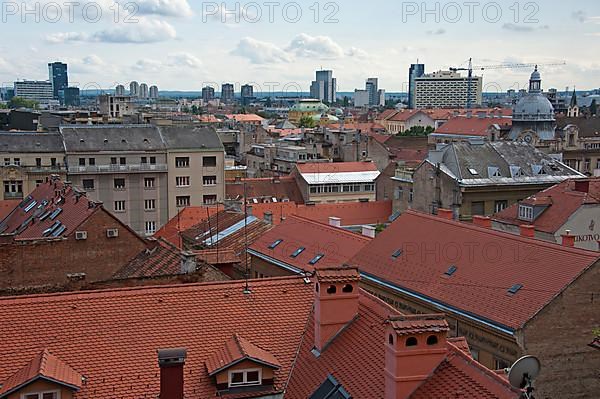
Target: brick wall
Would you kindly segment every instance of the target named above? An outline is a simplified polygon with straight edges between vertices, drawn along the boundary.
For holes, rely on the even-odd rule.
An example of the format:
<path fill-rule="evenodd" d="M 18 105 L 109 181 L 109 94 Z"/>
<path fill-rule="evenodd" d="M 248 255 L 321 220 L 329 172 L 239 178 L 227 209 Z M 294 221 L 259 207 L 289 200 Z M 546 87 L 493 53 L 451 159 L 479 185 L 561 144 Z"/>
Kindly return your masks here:
<path fill-rule="evenodd" d="M 535 398 L 550 399 L 568 398 L 573 399 L 598 398 L 600 391 L 600 351 L 588 346 L 594 338 L 592 331 L 600 326 L 600 262 L 597 262 L 591 269 L 577 280 L 526 325 L 523 332 L 525 353 L 537 356 L 542 364 L 541 374 L 535 382 L 536 389 Z"/>
<path fill-rule="evenodd" d="M 87 231 L 88 236 L 87 240 L 75 240 L 73 231 L 67 237 L 61 239 L 6 243 L 0 245 L 0 288 L 35 286 L 51 284 L 61 284 L 67 282 L 67 274 L 74 273 L 86 273 L 86 281 L 100 281 L 108 279 L 115 272 L 145 248 L 144 241 L 134 233 L 126 228 L 106 211 L 100 208 L 83 223 L 77 230 L 82 231 Z M 107 238 L 106 229 L 118 228 L 120 235 L 116 238 Z"/>

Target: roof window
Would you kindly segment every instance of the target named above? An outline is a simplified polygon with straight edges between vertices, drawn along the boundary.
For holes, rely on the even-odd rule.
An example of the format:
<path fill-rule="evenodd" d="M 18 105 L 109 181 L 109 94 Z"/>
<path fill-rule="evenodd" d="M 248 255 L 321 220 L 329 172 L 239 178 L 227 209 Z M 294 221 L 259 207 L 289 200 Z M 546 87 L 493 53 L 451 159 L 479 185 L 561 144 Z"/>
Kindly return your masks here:
<path fill-rule="evenodd" d="M 520 291 L 523 287 L 523 285 L 521 284 L 514 284 L 510 289 L 509 287 L 508 293 L 512 295 L 514 295 Z"/>
<path fill-rule="evenodd" d="M 444 274 L 449 277 L 451 277 L 457 271 L 457 267 L 454 265 L 453 265 L 448 268 L 448 269 Z"/>
<path fill-rule="evenodd" d="M 403 251 L 402 249 L 400 249 L 396 250 L 392 255 L 392 258 L 395 259 L 399 258 L 402 255 Z"/>
<path fill-rule="evenodd" d="M 279 239 L 275 241 L 267 248 L 271 249 L 274 249 L 284 241 L 281 239 Z"/>
<path fill-rule="evenodd" d="M 304 247 L 301 247 L 299 248 L 291 254 L 291 257 L 294 258 L 298 257 L 305 249 Z"/>
<path fill-rule="evenodd" d="M 310 266 L 311 265 L 314 265 L 320 261 L 325 255 L 323 254 L 317 254 L 314 258 L 309 261 Z"/>

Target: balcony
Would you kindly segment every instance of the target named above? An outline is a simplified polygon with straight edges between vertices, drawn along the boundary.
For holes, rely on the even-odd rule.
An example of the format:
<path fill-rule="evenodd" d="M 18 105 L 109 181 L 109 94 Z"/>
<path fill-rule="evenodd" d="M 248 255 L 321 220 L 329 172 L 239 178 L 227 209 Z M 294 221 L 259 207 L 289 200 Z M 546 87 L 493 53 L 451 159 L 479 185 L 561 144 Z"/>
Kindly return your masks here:
<path fill-rule="evenodd" d="M 22 192 L 5 192 L 4 195 L 4 200 L 20 200 L 24 198 L 24 196 Z"/>
<path fill-rule="evenodd" d="M 399 168 L 401 169 L 396 169 L 394 178 L 392 179 L 397 180 L 413 183 L 413 176 L 414 170 Z"/>
<path fill-rule="evenodd" d="M 166 164 L 138 164 L 118 165 L 114 165 L 79 166 L 72 166 L 68 168 L 69 174 L 106 174 L 129 173 L 165 172 L 168 169 Z"/>

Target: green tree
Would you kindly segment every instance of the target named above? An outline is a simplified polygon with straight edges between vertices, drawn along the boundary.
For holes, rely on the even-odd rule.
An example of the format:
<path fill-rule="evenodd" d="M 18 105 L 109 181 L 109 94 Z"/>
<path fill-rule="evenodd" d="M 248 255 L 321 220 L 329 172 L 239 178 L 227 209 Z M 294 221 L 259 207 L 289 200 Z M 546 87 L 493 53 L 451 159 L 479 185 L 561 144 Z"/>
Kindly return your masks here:
<path fill-rule="evenodd" d="M 423 136 L 427 136 L 432 133 L 433 133 L 435 129 L 433 127 L 429 126 L 425 127 L 421 126 L 413 126 L 412 128 L 401 133 L 397 134 L 397 136 L 412 136 L 416 137 Z"/>
<path fill-rule="evenodd" d="M 344 96 L 343 99 L 343 105 L 344 107 L 348 107 L 349 105 L 350 100 L 348 96 Z"/>
<path fill-rule="evenodd" d="M 197 115 L 199 114 L 199 109 L 197 105 L 192 105 L 191 110 L 192 114 Z"/>
<path fill-rule="evenodd" d="M 299 123 L 299 127 L 307 128 L 311 128 L 315 127 L 315 123 L 314 119 L 310 116 L 304 116 L 300 118 Z"/>
<path fill-rule="evenodd" d="M 38 102 L 32 100 L 28 100 L 20 97 L 13 97 L 9 102 L 8 104 L 9 108 L 26 108 L 37 109 L 39 104 L 38 103 Z"/>

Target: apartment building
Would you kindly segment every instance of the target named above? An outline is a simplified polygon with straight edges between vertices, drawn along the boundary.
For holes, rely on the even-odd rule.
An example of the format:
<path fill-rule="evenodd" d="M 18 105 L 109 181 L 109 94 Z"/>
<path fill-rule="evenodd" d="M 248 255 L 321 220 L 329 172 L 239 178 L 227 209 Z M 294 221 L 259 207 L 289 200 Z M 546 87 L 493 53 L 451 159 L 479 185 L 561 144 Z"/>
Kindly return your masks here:
<path fill-rule="evenodd" d="M 15 97 L 21 98 L 38 102 L 40 106 L 45 107 L 52 105 L 57 105 L 59 101 L 54 100 L 53 89 L 53 84 L 49 81 L 36 81 L 24 80 L 14 82 L 14 87 Z"/>
<path fill-rule="evenodd" d="M 8 200 L 12 199 L 21 200 L 32 191 L 50 175 L 57 175 L 62 178 L 66 178 L 66 169 L 64 165 L 64 148 L 61 136 L 57 133 L 13 132 L 0 132 L 0 178 L 3 190 L 3 199 Z"/>
<path fill-rule="evenodd" d="M 100 113 L 111 118 L 121 118 L 124 116 L 132 114 L 134 110 L 134 106 L 132 102 L 132 97 L 123 95 L 112 95 L 106 94 L 98 97 Z"/>
<path fill-rule="evenodd" d="M 104 203 L 105 207 L 123 222 L 141 234 L 152 235 L 171 218 L 177 214 L 179 208 L 195 205 L 211 204 L 224 200 L 224 149 L 215 131 L 205 128 L 181 127 L 159 127 L 148 125 L 128 125 L 124 126 L 65 126 L 60 129 L 65 145 L 69 177 L 74 185 L 85 189 L 90 197 Z"/>
<path fill-rule="evenodd" d="M 415 85 L 415 108 L 419 109 L 424 108 L 443 108 L 464 107 L 469 102 L 473 105 L 478 105 L 482 104 L 482 94 L 483 78 L 474 75 L 469 83 L 469 77 L 462 76 L 458 73 L 450 71 L 439 71 L 434 73 L 421 76 L 414 79 Z"/>

